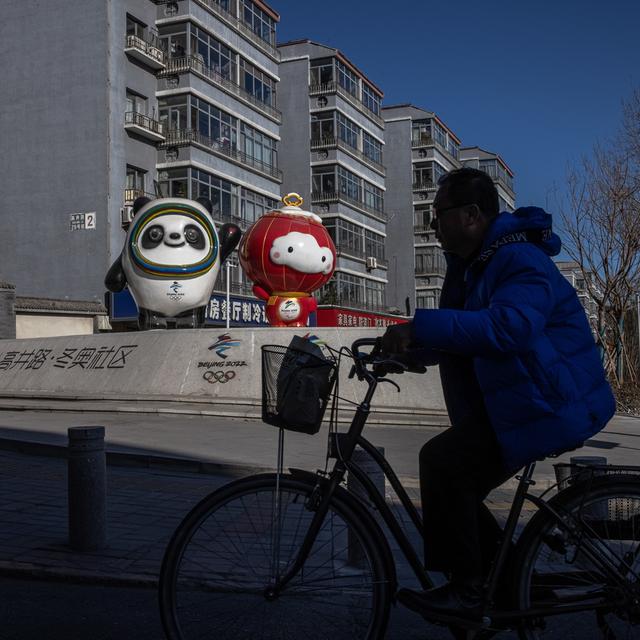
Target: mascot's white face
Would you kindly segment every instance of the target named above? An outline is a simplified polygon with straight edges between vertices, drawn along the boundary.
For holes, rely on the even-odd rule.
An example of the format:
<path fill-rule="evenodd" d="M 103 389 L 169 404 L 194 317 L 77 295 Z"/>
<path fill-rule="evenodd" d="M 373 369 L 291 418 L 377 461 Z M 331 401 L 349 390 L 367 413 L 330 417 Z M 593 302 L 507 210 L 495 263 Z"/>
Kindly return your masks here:
<path fill-rule="evenodd" d="M 195 264 L 204 260 L 211 250 L 211 241 L 208 232 L 197 219 L 190 219 L 182 215 L 166 214 L 157 217 L 146 223 L 140 231 L 137 243 L 139 255 L 147 262 L 162 265 L 188 265 Z"/>
<path fill-rule="evenodd" d="M 209 213 L 200 203 L 186 199 L 168 198 L 150 201 L 137 212 L 128 230 L 125 250 L 122 257 L 122 264 L 130 290 L 139 308 L 155 311 L 170 317 L 207 304 L 220 267 L 219 242 L 214 223 Z"/>

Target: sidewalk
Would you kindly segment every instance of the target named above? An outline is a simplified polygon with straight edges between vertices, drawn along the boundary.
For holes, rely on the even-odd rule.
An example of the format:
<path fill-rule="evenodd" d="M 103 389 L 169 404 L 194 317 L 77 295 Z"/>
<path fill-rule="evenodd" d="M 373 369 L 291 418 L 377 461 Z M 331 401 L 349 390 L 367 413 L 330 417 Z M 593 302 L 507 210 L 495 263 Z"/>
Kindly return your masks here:
<path fill-rule="evenodd" d="M 67 545 L 67 467 L 63 431 L 58 425 L 53 434 L 26 429 L 30 422 L 38 423 L 44 418 L 39 413 L 33 420 L 24 415 L 20 428 L 8 435 L 7 427 L 0 431 L 0 471 L 0 573 L 63 578 L 96 582 L 152 585 L 156 582 L 164 550 L 172 533 L 186 513 L 205 495 L 234 478 L 273 466 L 274 450 L 266 451 L 262 442 L 246 436 L 266 432 L 256 426 L 237 423 L 220 426 L 206 425 L 208 443 L 217 442 L 217 447 L 202 447 L 198 456 L 193 447 L 176 455 L 167 441 L 162 447 L 152 434 L 162 432 L 158 425 L 146 425 L 138 437 L 154 444 L 142 449 L 121 441 L 119 447 L 111 447 L 108 469 L 108 549 L 95 552 L 72 552 Z M 414 502 L 419 500 L 417 474 L 414 466 L 418 450 L 415 443 L 425 441 L 440 431 L 377 427 L 370 435 L 373 441 L 384 446 L 393 466 L 397 468 Z M 606 454 L 611 462 L 636 464 L 640 440 L 640 421 L 620 417 L 588 447 L 580 451 L 580 455 Z M 493 512 L 502 520 L 508 511 L 514 483 L 510 482 L 491 494 L 488 503 Z M 319 467 L 317 456 L 303 448 L 291 446 L 284 464 L 313 470 Z M 553 472 L 550 464 L 545 463 L 537 476 L 542 480 L 535 489 L 544 490 Z M 182 433 L 182 439 L 189 439 L 193 434 L 186 432 L 184 420 L 173 416 L 173 429 Z M 314 449 L 326 447 L 326 440 L 317 436 Z M 76 424 L 100 423 L 81 415 Z M 408 567 L 400 565 L 398 574 L 406 576 Z M 246 429 L 240 446 L 238 432 L 242 428 Z M 50 416 L 50 423 L 63 420 Z M 421 546 L 413 535 L 417 550 Z M 276 437 L 273 429 L 268 439 Z M 406 458 L 398 457 L 401 449 Z M 241 459 L 238 451 L 246 452 Z"/>

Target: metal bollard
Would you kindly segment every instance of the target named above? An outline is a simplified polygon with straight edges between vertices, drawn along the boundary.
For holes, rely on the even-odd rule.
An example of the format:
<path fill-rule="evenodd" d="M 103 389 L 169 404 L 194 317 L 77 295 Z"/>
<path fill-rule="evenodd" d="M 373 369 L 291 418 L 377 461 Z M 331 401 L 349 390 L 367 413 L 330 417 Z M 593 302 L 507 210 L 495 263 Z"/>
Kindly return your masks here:
<path fill-rule="evenodd" d="M 385 477 L 382 470 L 365 450 L 357 446 L 354 451 L 351 459 L 353 463 L 357 464 L 373 482 L 377 490 L 385 497 Z M 349 565 L 359 568 L 365 568 L 365 560 L 363 556 L 361 547 L 358 544 L 353 532 L 349 529 L 348 536 L 347 561 Z M 362 484 L 350 473 L 347 478 L 347 488 L 349 492 L 362 499 L 365 503 L 369 502 L 368 494 Z M 375 447 L 383 456 L 384 454 L 384 447 Z"/>
<path fill-rule="evenodd" d="M 86 551 L 104 548 L 107 540 L 106 495 L 106 460 L 104 444 L 105 427 L 100 426 L 68 427 L 68 499 L 69 545 L 75 550 Z"/>

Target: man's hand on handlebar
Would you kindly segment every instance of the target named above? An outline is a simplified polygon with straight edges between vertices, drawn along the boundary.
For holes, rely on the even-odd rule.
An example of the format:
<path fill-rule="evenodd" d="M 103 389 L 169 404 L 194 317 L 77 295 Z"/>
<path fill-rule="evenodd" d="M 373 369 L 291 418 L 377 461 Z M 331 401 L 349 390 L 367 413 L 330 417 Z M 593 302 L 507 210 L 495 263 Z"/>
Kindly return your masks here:
<path fill-rule="evenodd" d="M 406 323 L 389 326 L 382 337 L 381 349 L 383 353 L 388 354 L 396 354 L 394 355 L 404 354 L 411 350 L 413 339 L 413 323 Z"/>

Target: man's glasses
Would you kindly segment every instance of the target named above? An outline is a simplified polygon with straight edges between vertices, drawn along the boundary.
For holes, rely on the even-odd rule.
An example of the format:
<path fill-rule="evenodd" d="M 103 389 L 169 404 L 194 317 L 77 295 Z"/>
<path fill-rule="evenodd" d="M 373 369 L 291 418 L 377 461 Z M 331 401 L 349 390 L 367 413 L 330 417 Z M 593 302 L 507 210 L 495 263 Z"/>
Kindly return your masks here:
<path fill-rule="evenodd" d="M 435 218 L 439 217 L 439 216 L 448 211 L 455 209 L 458 209 L 467 206 L 475 205 L 477 203 L 466 203 L 462 204 L 459 204 L 444 208 L 434 208 L 434 214 Z"/>

